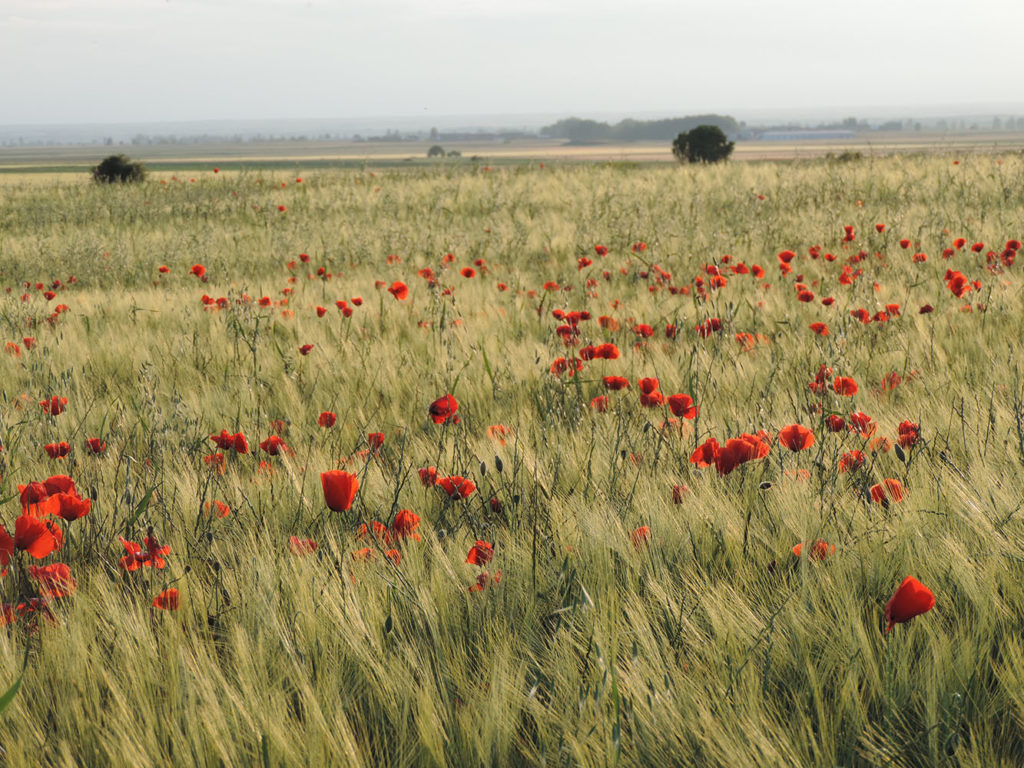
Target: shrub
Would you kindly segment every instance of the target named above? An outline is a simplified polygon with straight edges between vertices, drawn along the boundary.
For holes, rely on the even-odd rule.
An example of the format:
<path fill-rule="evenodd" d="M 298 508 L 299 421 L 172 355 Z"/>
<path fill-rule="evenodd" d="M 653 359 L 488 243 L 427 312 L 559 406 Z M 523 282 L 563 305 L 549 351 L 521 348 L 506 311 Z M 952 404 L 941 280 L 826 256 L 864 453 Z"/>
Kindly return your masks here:
<path fill-rule="evenodd" d="M 92 169 L 92 177 L 95 182 L 102 183 L 120 183 L 141 182 L 146 178 L 146 170 L 143 163 L 131 161 L 127 156 L 120 154 L 108 156 Z"/>
<path fill-rule="evenodd" d="M 427 155 L 428 158 L 439 157 L 444 157 L 446 153 L 442 146 L 438 145 L 434 145 L 429 148 Z"/>
<path fill-rule="evenodd" d="M 687 132 L 680 133 L 674 141 L 672 147 L 673 153 L 680 162 L 699 163 L 711 163 L 726 159 L 733 151 L 734 143 L 727 140 L 725 133 L 719 127 L 712 125 L 700 125 Z"/>

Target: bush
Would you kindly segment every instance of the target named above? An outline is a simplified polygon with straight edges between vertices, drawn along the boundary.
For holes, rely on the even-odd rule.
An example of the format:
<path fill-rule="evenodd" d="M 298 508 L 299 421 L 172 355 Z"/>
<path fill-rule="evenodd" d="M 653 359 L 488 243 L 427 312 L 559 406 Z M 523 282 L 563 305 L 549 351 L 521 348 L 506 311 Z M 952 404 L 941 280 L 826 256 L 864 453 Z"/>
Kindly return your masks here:
<path fill-rule="evenodd" d="M 863 152 L 857 151 L 846 150 L 837 155 L 831 152 L 827 153 L 824 158 L 826 162 L 839 163 L 858 162 L 864 159 Z"/>
<path fill-rule="evenodd" d="M 92 169 L 92 177 L 95 182 L 102 183 L 130 183 L 143 181 L 147 175 L 144 163 L 131 161 L 127 156 L 121 154 L 108 156 Z"/>
<path fill-rule="evenodd" d="M 438 145 L 434 145 L 429 148 L 427 155 L 428 158 L 439 157 L 444 157 L 446 153 L 442 146 Z"/>
<path fill-rule="evenodd" d="M 674 141 L 672 147 L 673 153 L 680 162 L 699 163 L 711 163 L 726 159 L 734 149 L 734 142 L 728 141 L 726 135 L 719 127 L 712 125 L 700 125 L 687 132 L 680 133 Z"/>

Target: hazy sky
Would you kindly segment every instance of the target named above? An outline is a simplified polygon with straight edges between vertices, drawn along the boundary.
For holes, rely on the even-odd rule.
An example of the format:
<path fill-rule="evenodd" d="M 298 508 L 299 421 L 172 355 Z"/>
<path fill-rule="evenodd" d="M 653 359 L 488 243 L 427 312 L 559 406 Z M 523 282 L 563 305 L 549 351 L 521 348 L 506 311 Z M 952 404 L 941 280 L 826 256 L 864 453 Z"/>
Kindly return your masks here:
<path fill-rule="evenodd" d="M 125 0 L 0 0 L 0 124 L 420 115 L 519 113 L 665 112 L 674 114 L 795 108 L 1008 104 L 1024 103 L 1024 63 L 1017 38 L 1024 27 L 1024 4 L 1016 0 L 961 2 L 942 0 L 632 0 Z"/>

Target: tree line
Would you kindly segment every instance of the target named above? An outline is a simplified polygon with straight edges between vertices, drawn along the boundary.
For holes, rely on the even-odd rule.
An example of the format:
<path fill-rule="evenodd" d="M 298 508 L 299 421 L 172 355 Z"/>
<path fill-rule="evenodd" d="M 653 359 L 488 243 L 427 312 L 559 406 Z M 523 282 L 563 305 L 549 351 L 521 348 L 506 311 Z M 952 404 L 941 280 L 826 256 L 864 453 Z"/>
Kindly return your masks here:
<path fill-rule="evenodd" d="M 614 124 L 573 117 L 567 118 L 540 129 L 540 135 L 551 138 L 565 139 L 572 142 L 631 141 L 660 141 L 671 140 L 679 134 L 687 132 L 701 125 L 710 125 L 718 127 L 727 135 L 736 135 L 743 126 L 730 116 L 711 114 L 645 121 L 626 119 Z"/>

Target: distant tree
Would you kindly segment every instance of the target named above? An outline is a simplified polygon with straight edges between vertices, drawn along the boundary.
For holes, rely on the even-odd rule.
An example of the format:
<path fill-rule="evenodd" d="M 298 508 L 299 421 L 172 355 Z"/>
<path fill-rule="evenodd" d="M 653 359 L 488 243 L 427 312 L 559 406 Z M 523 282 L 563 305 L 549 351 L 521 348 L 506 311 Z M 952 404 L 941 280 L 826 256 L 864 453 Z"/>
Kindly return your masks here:
<path fill-rule="evenodd" d="M 121 154 L 108 156 L 92 169 L 92 177 L 95 182 L 102 183 L 127 183 L 144 181 L 146 174 L 144 163 L 131 161 L 127 156 Z"/>
<path fill-rule="evenodd" d="M 434 144 L 436 145 L 431 146 L 427 152 L 427 158 L 440 157 L 444 157 L 446 153 L 442 146 Z"/>
<path fill-rule="evenodd" d="M 461 152 L 458 150 L 451 150 L 447 152 L 447 156 L 451 158 L 457 158 L 461 157 Z"/>
<path fill-rule="evenodd" d="M 673 153 L 680 162 L 698 163 L 711 163 L 724 160 L 730 155 L 734 148 L 734 142 L 728 141 L 726 135 L 719 127 L 711 125 L 700 125 L 687 132 L 680 133 L 674 141 L 672 147 Z"/>

